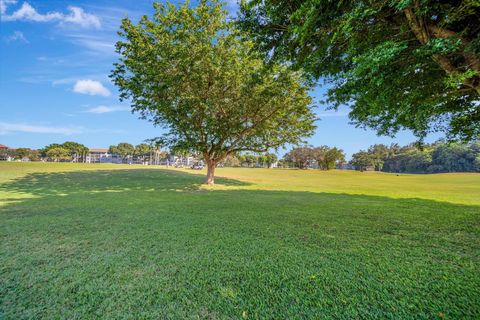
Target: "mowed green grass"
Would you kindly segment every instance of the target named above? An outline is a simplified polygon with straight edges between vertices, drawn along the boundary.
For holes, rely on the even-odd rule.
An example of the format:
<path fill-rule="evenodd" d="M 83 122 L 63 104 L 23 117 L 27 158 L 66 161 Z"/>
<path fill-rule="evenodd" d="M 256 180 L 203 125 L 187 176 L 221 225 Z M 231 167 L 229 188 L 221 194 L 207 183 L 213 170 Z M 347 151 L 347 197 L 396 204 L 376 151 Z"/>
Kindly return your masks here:
<path fill-rule="evenodd" d="M 0 319 L 244 319 L 480 319 L 480 174 L 402 175 L 338 171 L 220 168 L 218 172 L 217 186 L 202 187 L 202 172 L 136 166 L 35 163 L 0 163 Z"/>

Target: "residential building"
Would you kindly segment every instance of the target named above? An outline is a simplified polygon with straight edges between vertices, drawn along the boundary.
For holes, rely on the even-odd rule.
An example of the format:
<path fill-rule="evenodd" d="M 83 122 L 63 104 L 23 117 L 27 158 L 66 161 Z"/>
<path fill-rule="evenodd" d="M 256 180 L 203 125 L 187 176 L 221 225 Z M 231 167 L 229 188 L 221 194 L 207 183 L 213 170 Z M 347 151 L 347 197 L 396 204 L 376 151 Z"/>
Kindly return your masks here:
<path fill-rule="evenodd" d="M 120 163 L 119 159 L 118 159 L 108 152 L 108 149 L 103 149 L 91 148 L 93 149 L 89 149 L 89 153 L 86 157 L 86 163 Z"/>
<path fill-rule="evenodd" d="M 1 144 L 0 145 L 0 161 L 12 161 L 13 159 L 9 152 L 7 151 L 10 151 L 9 147 L 5 145 Z"/>

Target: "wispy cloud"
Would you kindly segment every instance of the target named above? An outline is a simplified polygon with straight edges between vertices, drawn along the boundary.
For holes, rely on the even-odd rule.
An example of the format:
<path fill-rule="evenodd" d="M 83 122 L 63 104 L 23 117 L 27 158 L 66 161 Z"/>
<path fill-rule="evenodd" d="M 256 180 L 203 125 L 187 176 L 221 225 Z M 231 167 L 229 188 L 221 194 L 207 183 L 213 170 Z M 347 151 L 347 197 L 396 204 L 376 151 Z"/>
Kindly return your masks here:
<path fill-rule="evenodd" d="M 89 13 L 85 13 L 83 9 L 79 7 L 69 6 L 68 9 L 70 12 L 70 14 L 64 16 L 62 22 L 65 23 L 71 23 L 86 28 L 91 26 L 97 28 L 97 29 L 101 27 L 100 19 L 94 15 Z"/>
<path fill-rule="evenodd" d="M 83 131 L 81 127 L 60 127 L 44 126 L 34 125 L 26 123 L 18 123 L 0 122 L 0 134 L 6 134 L 18 132 L 31 133 L 59 134 L 64 135 L 80 134 Z"/>
<path fill-rule="evenodd" d="M 88 79 L 86 80 L 78 80 L 75 84 L 72 91 L 83 94 L 91 95 L 110 96 L 110 91 L 105 87 L 104 87 L 102 83 L 98 81 Z"/>
<path fill-rule="evenodd" d="M 114 32 L 118 31 L 121 24 L 121 19 L 128 17 L 133 21 L 137 21 L 141 16 L 145 14 L 145 10 L 139 6 L 135 8 L 123 8 L 118 6 L 119 4 L 115 2 L 115 6 L 106 6 L 97 2 L 88 3 L 85 7 L 94 12 L 100 19 L 102 23 L 102 30 L 112 31 Z M 147 8 L 152 8 L 149 4 Z"/>
<path fill-rule="evenodd" d="M 14 31 L 13 34 L 5 38 L 7 42 L 12 42 L 17 41 L 25 43 L 30 43 L 21 31 Z"/>
<path fill-rule="evenodd" d="M 86 28 L 88 27 L 101 28 L 101 23 L 99 18 L 93 14 L 87 13 L 80 7 L 70 6 L 67 8 L 69 12 L 67 15 L 60 12 L 54 11 L 41 14 L 27 2 L 24 2 L 19 9 L 10 14 L 6 14 L 7 5 L 8 6 L 16 3 L 16 1 L 6 0 L 2 0 L 0 4 L 2 5 L 2 21 L 21 21 L 44 22 L 52 22 L 57 21 L 63 24 L 72 24 Z"/>
<path fill-rule="evenodd" d="M 130 109 L 129 107 L 125 106 L 107 106 L 101 105 L 96 107 L 90 108 L 83 112 L 89 113 L 100 114 L 116 112 L 121 111 L 126 111 Z"/>
<path fill-rule="evenodd" d="M 0 0 L 0 14 L 3 15 L 4 15 L 6 11 L 8 6 L 16 3 L 18 1 L 14 0 Z"/>
<path fill-rule="evenodd" d="M 71 34 L 66 36 L 70 39 L 70 41 L 74 44 L 82 46 L 90 50 L 91 52 L 96 53 L 103 55 L 115 55 L 115 45 L 116 39 L 112 37 L 100 37 L 82 34 Z"/>

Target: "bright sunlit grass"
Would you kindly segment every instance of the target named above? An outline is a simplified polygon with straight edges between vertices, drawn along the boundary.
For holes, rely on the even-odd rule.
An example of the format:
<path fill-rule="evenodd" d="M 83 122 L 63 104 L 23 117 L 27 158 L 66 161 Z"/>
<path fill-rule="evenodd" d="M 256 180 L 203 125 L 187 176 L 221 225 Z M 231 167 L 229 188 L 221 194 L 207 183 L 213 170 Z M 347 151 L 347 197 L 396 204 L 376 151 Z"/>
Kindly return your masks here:
<path fill-rule="evenodd" d="M 335 319 L 368 318 L 415 319 L 422 318 L 475 319 L 480 313 L 480 255 L 480 174 L 400 175 L 368 172 L 226 168 L 219 168 L 215 187 L 202 187 L 203 172 L 138 166 L 35 163 L 0 163 L 0 257 L 0 318 L 10 319 L 31 318 L 194 318 L 257 318 L 290 319 L 296 318 Z"/>

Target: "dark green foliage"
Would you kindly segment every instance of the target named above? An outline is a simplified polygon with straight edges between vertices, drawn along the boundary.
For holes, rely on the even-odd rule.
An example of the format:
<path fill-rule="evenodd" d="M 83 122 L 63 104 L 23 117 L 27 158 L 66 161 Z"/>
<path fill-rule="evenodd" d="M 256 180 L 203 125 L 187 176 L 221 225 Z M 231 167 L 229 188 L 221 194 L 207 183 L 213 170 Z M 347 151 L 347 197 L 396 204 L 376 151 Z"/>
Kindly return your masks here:
<path fill-rule="evenodd" d="M 62 147 L 62 145 L 57 143 L 54 143 L 50 144 L 46 146 L 42 149 L 40 151 L 42 156 L 44 157 L 48 156 L 45 154 L 51 149 L 55 148 Z"/>
<path fill-rule="evenodd" d="M 236 166 L 253 167 L 265 167 L 270 168 L 278 159 L 277 155 L 273 153 L 267 153 L 258 155 L 254 154 L 250 154 L 246 154 L 232 155 L 227 157 L 223 163 L 225 166 L 238 167 Z"/>
<path fill-rule="evenodd" d="M 76 142 L 68 141 L 66 142 L 64 142 L 61 146 L 66 149 L 70 151 L 68 152 L 72 155 L 79 154 L 88 153 L 89 149 L 84 145 Z"/>
<path fill-rule="evenodd" d="M 257 162 L 257 158 L 259 158 L 255 155 L 249 154 L 247 154 L 243 157 L 245 157 L 245 163 L 246 163 L 248 167 L 254 166 Z"/>
<path fill-rule="evenodd" d="M 313 157 L 317 163 L 318 167 L 323 170 L 328 170 L 336 168 L 337 164 L 343 163 L 345 160 L 345 155 L 342 149 L 334 147 L 331 148 L 327 146 L 321 146 L 313 149 Z"/>
<path fill-rule="evenodd" d="M 74 160 L 78 162 L 84 162 L 89 150 L 85 145 L 75 142 L 67 141 L 62 144 L 53 143 L 47 146 L 40 150 L 40 154 L 44 157 L 49 158 L 55 161 L 63 161 Z"/>
<path fill-rule="evenodd" d="M 295 167 L 297 168 L 304 169 L 313 164 L 315 160 L 314 157 L 314 153 L 313 148 L 307 146 L 294 148 L 286 154 L 283 158 L 284 162 L 291 167 Z"/>
<path fill-rule="evenodd" d="M 30 153 L 30 149 L 28 148 L 17 148 L 14 153 L 16 159 L 21 159 L 28 156 Z"/>
<path fill-rule="evenodd" d="M 368 1 L 290 0 L 254 0 L 244 2 L 238 23 L 243 30 L 250 32 L 250 37 L 256 39 L 258 47 L 273 61 L 291 61 L 296 67 L 304 69 L 313 79 L 322 79 L 329 85 L 328 100 L 332 109 L 344 104 L 352 106 L 350 117 L 357 126 L 367 126 L 375 129 L 381 134 L 392 135 L 404 128 L 411 129 L 420 139 L 430 131 L 443 131 L 451 138 L 474 140 L 480 135 L 480 38 L 480 6 L 478 0 L 454 1 L 414 0 Z"/>
<path fill-rule="evenodd" d="M 109 147 L 109 153 L 118 156 L 122 159 L 122 161 L 128 158 L 129 157 L 133 157 L 133 156 L 135 152 L 135 148 L 132 144 L 124 142 L 122 142 L 117 145 L 113 145 Z"/>
<path fill-rule="evenodd" d="M 442 167 L 443 171 L 450 172 L 457 172 L 480 171 L 480 167 L 476 168 L 475 165 L 475 159 L 480 153 L 477 146 L 477 150 L 475 150 L 468 145 L 454 144 L 448 145 L 441 145 L 434 149 L 431 156 L 432 158 L 432 163 Z"/>
<path fill-rule="evenodd" d="M 71 155 L 69 150 L 61 146 L 54 146 L 49 148 L 47 149 L 49 150 L 45 151 L 45 156 L 46 156 L 48 160 L 57 162 L 60 161 L 71 161 Z"/>
<path fill-rule="evenodd" d="M 323 146 L 312 148 L 314 147 L 305 146 L 294 148 L 285 155 L 282 162 L 283 166 L 304 169 L 308 167 L 318 167 L 319 169 L 326 170 L 334 169 L 339 164 L 343 163 L 345 160 L 345 155 L 342 149 L 334 147 Z"/>
<path fill-rule="evenodd" d="M 143 144 L 136 145 L 134 151 L 134 155 L 141 158 L 144 158 L 149 155 L 153 151 L 153 147 L 150 145 L 145 143 L 141 143 Z"/>
<path fill-rule="evenodd" d="M 351 158 L 350 163 L 356 170 L 363 171 L 364 171 L 368 169 L 375 168 L 375 157 L 371 154 L 365 151 L 362 150 L 352 155 L 352 160 Z"/>
<path fill-rule="evenodd" d="M 278 161 L 278 156 L 276 154 L 272 153 L 266 153 L 265 156 L 265 162 L 267 166 L 267 167 L 271 167 L 274 163 Z"/>
<path fill-rule="evenodd" d="M 363 151 L 353 154 L 352 159 L 350 162 L 357 170 L 364 170 L 370 166 L 379 171 L 405 173 L 430 173 L 453 172 L 480 172 L 480 143 L 463 144 L 459 143 L 448 143 L 438 142 L 431 145 L 424 145 L 421 150 L 414 144 L 400 148 L 397 144 L 390 147 L 382 145 L 377 145 L 370 147 L 368 151 Z"/>

